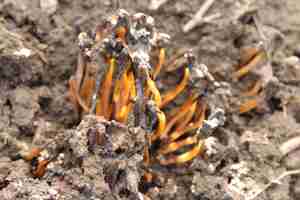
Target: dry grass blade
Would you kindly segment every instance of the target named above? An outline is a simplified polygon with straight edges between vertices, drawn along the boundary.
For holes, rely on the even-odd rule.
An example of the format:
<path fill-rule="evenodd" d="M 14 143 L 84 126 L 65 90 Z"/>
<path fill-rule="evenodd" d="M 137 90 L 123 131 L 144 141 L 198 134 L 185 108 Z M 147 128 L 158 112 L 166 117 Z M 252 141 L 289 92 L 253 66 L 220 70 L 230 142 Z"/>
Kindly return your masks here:
<path fill-rule="evenodd" d="M 253 200 L 255 199 L 264 192 L 271 186 L 274 184 L 276 184 L 280 183 L 280 181 L 284 178 L 288 176 L 300 174 L 300 169 L 296 169 L 298 170 L 293 170 L 287 171 L 283 173 L 277 178 L 272 180 L 267 184 L 259 191 L 250 197 L 246 197 L 245 200 Z"/>
<path fill-rule="evenodd" d="M 206 0 L 204 3 L 195 15 L 188 23 L 184 25 L 183 30 L 183 32 L 187 33 L 188 32 L 193 29 L 193 28 L 197 26 L 198 23 L 202 21 L 205 14 L 208 10 L 213 4 L 216 1 L 214 0 Z"/>

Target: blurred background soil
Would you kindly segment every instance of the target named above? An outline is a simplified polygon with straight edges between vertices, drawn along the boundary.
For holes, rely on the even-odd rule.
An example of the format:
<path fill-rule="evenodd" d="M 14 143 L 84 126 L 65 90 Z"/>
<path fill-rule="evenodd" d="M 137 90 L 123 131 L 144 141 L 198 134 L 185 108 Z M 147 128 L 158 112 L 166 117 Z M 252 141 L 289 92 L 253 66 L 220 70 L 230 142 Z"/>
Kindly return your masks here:
<path fill-rule="evenodd" d="M 132 13 L 143 12 L 154 17 L 158 29 L 171 35 L 171 44 L 167 51 L 169 56 L 177 48 L 192 48 L 197 56 L 199 62 L 206 64 L 209 70 L 217 79 L 228 83 L 232 94 L 224 103 L 227 120 L 225 126 L 216 130 L 212 135 L 219 139 L 221 149 L 217 156 L 209 161 L 198 158 L 193 162 L 191 168 L 180 174 L 162 173 L 163 181 L 162 185 L 144 195 L 144 199 L 208 199 L 212 200 L 231 199 L 245 199 L 259 190 L 286 170 L 300 168 L 299 153 L 288 160 L 282 159 L 279 148 L 282 143 L 295 136 L 300 135 L 300 9 L 300 0 L 217 0 L 208 11 L 207 15 L 220 13 L 220 17 L 210 23 L 206 23 L 183 34 L 182 27 L 193 17 L 205 0 L 170 0 L 156 10 L 149 9 L 150 1 L 146 0 L 83 0 L 0 0 L 0 134 L 6 134 L 26 143 L 40 145 L 53 138 L 67 137 L 77 131 L 86 133 L 86 124 L 94 126 L 94 118 L 88 118 L 79 125 L 78 117 L 68 99 L 68 79 L 75 72 L 78 52 L 77 37 L 81 31 L 91 32 L 106 17 L 119 8 L 123 8 Z M 21 160 L 14 161 L 10 158 L 17 152 L 15 148 L 6 144 L 4 140 L 0 142 L 0 199 L 8 200 L 15 199 L 140 199 L 133 179 L 140 179 L 141 172 L 138 167 L 142 154 L 143 136 L 129 134 L 126 128 L 115 130 L 119 125 L 103 122 L 107 130 L 121 138 L 117 146 L 112 148 L 113 153 L 124 155 L 124 158 L 113 159 L 89 154 L 82 163 L 78 164 L 81 160 L 70 161 L 61 168 L 63 176 L 51 175 L 40 178 L 33 178 L 30 173 L 30 164 Z M 242 10 L 258 10 L 259 17 L 268 38 L 274 36 L 271 64 L 274 76 L 277 80 L 269 96 L 267 104 L 268 112 L 252 112 L 241 115 L 235 110 L 241 88 L 246 88 L 247 83 L 241 81 L 237 83 L 232 80 L 231 75 L 235 70 L 240 58 L 239 49 L 259 41 L 253 25 L 247 18 L 247 13 Z M 282 179 L 281 184 L 274 184 L 255 199 L 285 200 L 300 199 L 300 179 L 296 174 Z M 80 155 L 70 139 L 64 147 L 65 155 Z M 172 74 L 165 74 L 168 80 Z M 109 138 L 113 145 L 114 138 Z M 120 173 L 115 176 L 114 171 Z"/>

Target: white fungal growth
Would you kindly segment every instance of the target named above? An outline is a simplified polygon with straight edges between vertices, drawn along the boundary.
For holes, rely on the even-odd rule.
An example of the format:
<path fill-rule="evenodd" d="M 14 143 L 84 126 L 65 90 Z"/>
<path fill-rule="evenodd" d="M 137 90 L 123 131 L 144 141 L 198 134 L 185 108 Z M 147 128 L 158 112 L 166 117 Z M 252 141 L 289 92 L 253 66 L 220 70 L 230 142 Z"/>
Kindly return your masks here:
<path fill-rule="evenodd" d="M 13 55 L 21 57 L 26 57 L 27 58 L 31 56 L 32 55 L 32 51 L 30 49 L 26 48 L 22 48 L 19 50 L 14 52 Z"/>

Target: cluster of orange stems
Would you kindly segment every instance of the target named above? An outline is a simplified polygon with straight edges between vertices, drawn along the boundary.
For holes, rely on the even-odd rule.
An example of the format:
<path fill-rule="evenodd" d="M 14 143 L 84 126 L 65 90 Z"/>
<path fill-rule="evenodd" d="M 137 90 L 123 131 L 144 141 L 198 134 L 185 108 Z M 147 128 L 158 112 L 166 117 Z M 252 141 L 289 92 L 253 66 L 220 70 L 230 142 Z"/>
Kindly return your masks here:
<path fill-rule="evenodd" d="M 144 165 L 148 167 L 154 164 L 164 166 L 185 164 L 204 152 L 205 148 L 204 141 L 199 134 L 205 120 L 207 109 L 207 105 L 201 92 L 188 87 L 191 76 L 191 71 L 195 64 L 195 59 L 190 50 L 185 52 L 180 59 L 184 59 L 177 70 L 182 72 L 181 78 L 176 86 L 167 91 L 161 92 L 157 85 L 157 81 L 161 71 L 171 71 L 165 69 L 174 59 L 167 59 L 166 45 L 169 40 L 169 36 L 159 32 L 155 29 L 153 18 L 142 13 L 132 15 L 121 9 L 117 14 L 112 16 L 102 24 L 97 26 L 95 34 L 91 37 L 86 33 L 82 33 L 78 36 L 80 51 L 78 57 L 78 63 L 75 75 L 70 78 L 69 85 L 70 99 L 79 114 L 92 114 L 103 117 L 107 120 L 114 120 L 121 123 L 128 124 L 134 117 L 134 125 L 145 129 L 147 133 L 144 151 Z M 246 75 L 252 69 L 266 56 L 262 49 L 254 48 L 248 48 L 242 55 L 240 68 L 233 75 L 234 79 L 239 79 Z M 251 90 L 243 94 L 251 99 L 240 106 L 240 113 L 248 112 L 257 106 L 257 96 L 262 87 L 261 81 L 257 81 Z M 50 161 L 38 162 L 33 174 L 37 177 L 41 177 L 45 172 L 45 167 Z M 169 106 L 179 96 L 186 97 L 183 103 L 177 107 Z M 151 181 L 153 175 L 145 173 L 145 181 Z M 37 149 L 32 152 L 31 157 L 39 155 L 41 151 Z M 27 161 L 33 158 L 25 157 Z"/>
<path fill-rule="evenodd" d="M 79 113 L 88 113 L 103 117 L 107 120 L 113 120 L 126 124 L 130 118 L 131 112 L 134 116 L 135 125 L 144 128 L 148 131 L 147 139 L 144 155 L 144 164 L 148 166 L 155 163 L 162 165 L 182 164 L 191 160 L 203 152 L 204 148 L 203 142 L 196 130 L 201 128 L 205 118 L 206 106 L 205 102 L 201 101 L 201 95 L 188 90 L 189 95 L 185 101 L 180 106 L 167 111 L 166 107 L 185 90 L 187 90 L 194 59 L 192 54 L 188 51 L 184 56 L 187 62 L 182 66 L 183 75 L 177 86 L 163 93 L 157 87 L 156 80 L 166 63 L 166 43 L 168 39 L 167 35 L 156 31 L 153 23 L 153 18 L 142 13 L 131 15 L 122 9 L 118 14 L 113 16 L 103 24 L 98 26 L 94 38 L 89 38 L 86 33 L 80 33 L 79 40 L 81 49 L 76 74 L 69 80 L 71 99 Z"/>
<path fill-rule="evenodd" d="M 233 74 L 233 78 L 237 80 L 239 80 L 246 76 L 250 72 L 259 65 L 266 61 L 267 56 L 265 50 L 261 46 L 259 47 L 252 47 L 244 48 L 241 53 L 240 65 L 238 70 Z M 263 95 L 264 95 L 263 90 L 265 84 L 263 78 L 264 77 L 258 77 L 258 80 L 256 80 L 252 87 L 247 91 L 242 93 L 242 97 L 243 96 L 249 99 L 244 102 L 244 103 L 240 105 L 239 112 L 240 113 L 246 113 L 258 107 Z"/>

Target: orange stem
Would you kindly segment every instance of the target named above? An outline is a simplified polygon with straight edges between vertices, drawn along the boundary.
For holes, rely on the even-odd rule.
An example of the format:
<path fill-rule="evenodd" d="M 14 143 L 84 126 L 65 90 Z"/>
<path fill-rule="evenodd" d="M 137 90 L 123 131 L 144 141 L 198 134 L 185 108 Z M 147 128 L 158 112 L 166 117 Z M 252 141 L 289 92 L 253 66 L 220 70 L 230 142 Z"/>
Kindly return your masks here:
<path fill-rule="evenodd" d="M 163 95 L 161 105 L 160 103 L 159 107 L 162 108 L 166 105 L 171 101 L 177 97 L 184 89 L 188 83 L 189 78 L 190 74 L 190 72 L 189 68 L 185 68 L 184 72 L 184 76 L 180 83 L 173 89 L 171 91 L 165 92 L 167 93 Z"/>

